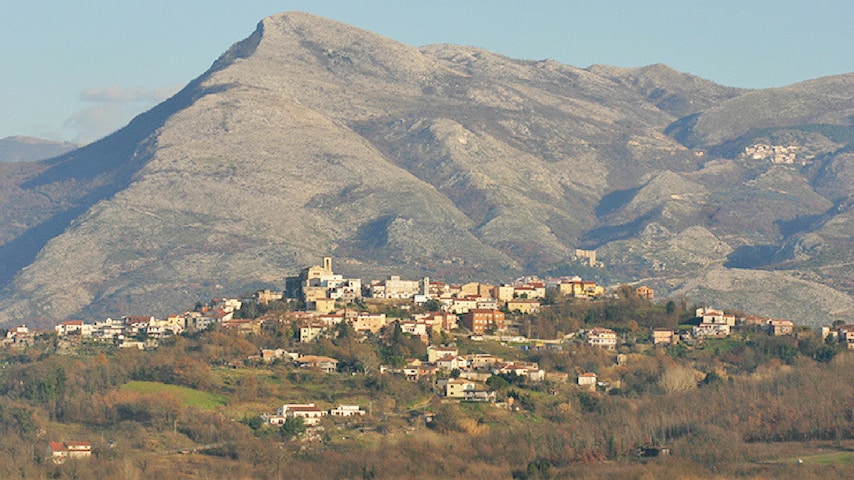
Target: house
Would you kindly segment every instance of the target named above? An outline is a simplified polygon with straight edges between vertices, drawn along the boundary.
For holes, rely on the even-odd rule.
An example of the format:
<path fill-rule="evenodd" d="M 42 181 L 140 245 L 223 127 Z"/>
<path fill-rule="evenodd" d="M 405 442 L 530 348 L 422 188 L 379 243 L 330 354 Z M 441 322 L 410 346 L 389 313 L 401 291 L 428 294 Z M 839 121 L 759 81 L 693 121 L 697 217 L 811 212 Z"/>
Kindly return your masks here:
<path fill-rule="evenodd" d="M 454 346 L 450 347 L 438 346 L 427 346 L 427 361 L 430 363 L 434 363 L 440 358 L 447 356 L 452 356 L 456 357 L 459 353 L 458 348 Z"/>
<path fill-rule="evenodd" d="M 264 414 L 262 417 L 267 424 L 274 425 L 283 425 L 289 418 L 302 418 L 305 426 L 317 426 L 326 412 L 320 409 L 313 403 L 307 404 L 285 404 L 277 410 L 275 415 Z"/>
<path fill-rule="evenodd" d="M 654 289 L 643 285 L 636 288 L 635 293 L 640 297 L 649 300 L 654 300 Z"/>
<path fill-rule="evenodd" d="M 496 374 L 515 374 L 516 376 L 523 377 L 531 381 L 542 381 L 545 377 L 545 371 L 539 368 L 538 364 L 535 362 L 528 362 L 516 361 L 502 363 L 492 371 Z"/>
<path fill-rule="evenodd" d="M 837 329 L 839 341 L 845 343 L 848 350 L 854 350 L 854 325 L 842 325 Z"/>
<path fill-rule="evenodd" d="M 596 282 L 590 281 L 584 281 L 576 277 L 569 281 L 562 282 L 558 285 L 559 293 L 565 295 L 575 297 L 581 297 L 594 298 L 604 296 L 604 287 L 597 285 Z"/>
<path fill-rule="evenodd" d="M 278 359 L 288 359 L 292 361 L 296 361 L 299 357 L 299 355 L 295 353 L 290 353 L 283 349 L 261 349 L 261 359 L 266 363 L 270 363 Z"/>
<path fill-rule="evenodd" d="M 484 369 L 490 369 L 494 366 L 503 362 L 503 358 L 488 354 L 471 354 L 465 356 L 469 364 L 470 368 L 481 370 Z"/>
<path fill-rule="evenodd" d="M 596 373 L 589 372 L 583 373 L 578 376 L 577 381 L 578 386 L 581 387 L 592 390 L 595 390 L 598 380 Z"/>
<path fill-rule="evenodd" d="M 87 458 L 91 456 L 92 452 L 91 444 L 88 442 L 77 441 L 79 442 L 49 442 L 49 451 L 51 459 L 54 463 L 62 463 L 67 459 L 71 458 L 72 459 Z"/>
<path fill-rule="evenodd" d="M 336 307 L 336 300 L 331 298 L 317 298 L 312 302 L 308 302 L 306 305 L 312 309 L 317 312 L 321 312 L 326 313 L 334 311 Z"/>
<path fill-rule="evenodd" d="M 463 369 L 468 368 L 468 364 L 467 360 L 463 357 L 451 355 L 447 355 L 435 361 L 436 366 L 441 370 L 450 372 L 456 369 L 459 370 Z"/>
<path fill-rule="evenodd" d="M 674 329 L 664 328 L 654 328 L 651 332 L 651 338 L 654 345 L 663 345 L 667 346 L 672 345 L 677 342 L 678 337 L 676 337 Z"/>
<path fill-rule="evenodd" d="M 258 290 L 260 291 L 255 292 L 254 297 L 257 303 L 266 305 L 271 302 L 280 300 L 284 297 L 282 292 L 274 292 L 268 289 Z"/>
<path fill-rule="evenodd" d="M 359 415 L 360 416 L 365 414 L 365 411 L 361 409 L 358 405 L 341 405 L 329 410 L 329 415 L 335 417 L 350 417 Z"/>
<path fill-rule="evenodd" d="M 529 284 L 517 287 L 514 290 L 514 298 L 525 299 L 545 298 L 545 288 L 544 284 L 540 283 L 536 283 L 534 284 Z"/>
<path fill-rule="evenodd" d="M 541 304 L 536 300 L 518 299 L 507 301 L 506 306 L 508 311 L 513 312 L 518 312 L 522 314 L 534 314 L 539 312 Z"/>
<path fill-rule="evenodd" d="M 398 321 L 398 325 L 400 328 L 402 333 L 411 335 L 418 338 L 425 343 L 429 343 L 428 329 L 427 322 L 411 320 L 409 321 Z"/>
<path fill-rule="evenodd" d="M 358 316 L 348 319 L 353 329 L 357 332 L 364 333 L 369 332 L 375 334 L 379 332 L 387 323 L 386 314 L 376 314 L 360 313 Z"/>
<path fill-rule="evenodd" d="M 594 327 L 586 332 L 585 337 L 586 343 L 590 346 L 604 348 L 612 350 L 616 349 L 617 341 L 617 333 L 611 329 L 600 327 Z"/>
<path fill-rule="evenodd" d="M 252 334 L 259 334 L 261 330 L 262 320 L 248 319 L 231 319 L 222 323 L 223 328 L 229 330 L 237 332 L 245 335 Z"/>
<path fill-rule="evenodd" d="M 465 314 L 472 310 L 477 309 L 478 301 L 478 297 L 457 297 L 452 299 L 450 305 L 446 308 L 449 313 L 460 315 Z"/>
<path fill-rule="evenodd" d="M 484 333 L 488 330 L 503 330 L 505 327 L 505 313 L 498 310 L 484 309 L 472 309 L 462 315 L 461 323 L 466 328 L 476 334 L 480 334 Z"/>
<path fill-rule="evenodd" d="M 416 315 L 414 318 L 418 320 L 423 320 L 434 332 L 445 331 L 449 331 L 457 328 L 458 320 L 458 316 L 455 314 L 447 312 L 432 312 L 427 314 Z"/>
<path fill-rule="evenodd" d="M 765 325 L 765 328 L 769 335 L 775 336 L 792 335 L 794 332 L 794 323 L 789 320 L 781 320 L 769 319 Z"/>
<path fill-rule="evenodd" d="M 84 323 L 82 320 L 72 320 L 63 322 L 55 326 L 55 330 L 59 336 L 65 336 L 69 334 L 78 334 L 82 337 L 87 337 L 92 335 L 92 325 Z"/>
<path fill-rule="evenodd" d="M 471 381 L 463 379 L 449 379 L 444 385 L 445 396 L 449 398 L 465 398 L 467 391 L 475 391 L 476 387 L 475 383 Z"/>
<path fill-rule="evenodd" d="M 327 329 L 325 324 L 318 322 L 307 322 L 300 325 L 297 331 L 298 339 L 299 343 L 308 343 L 322 336 L 326 333 Z"/>
<path fill-rule="evenodd" d="M 494 288 L 494 296 L 498 301 L 506 302 L 514 298 L 515 287 L 512 285 L 508 285 L 502 284 Z"/>
<path fill-rule="evenodd" d="M 703 322 L 693 327 L 692 332 L 693 336 L 698 338 L 703 337 L 726 337 L 730 335 L 731 331 L 730 326 L 724 323 L 723 324 L 717 323 L 707 323 Z"/>
<path fill-rule="evenodd" d="M 567 383 L 569 379 L 569 374 L 565 372 L 549 371 L 545 375 L 545 379 L 557 383 Z"/>
<path fill-rule="evenodd" d="M 726 314 L 722 311 L 706 307 L 697 308 L 695 313 L 697 317 L 701 318 L 701 323 L 720 325 L 727 325 L 731 327 L 735 326 L 735 315 L 731 314 Z"/>
<path fill-rule="evenodd" d="M 297 358 L 296 363 L 299 368 L 316 369 L 326 373 L 332 373 L 337 371 L 338 360 L 330 357 L 311 355 L 308 355 Z"/>

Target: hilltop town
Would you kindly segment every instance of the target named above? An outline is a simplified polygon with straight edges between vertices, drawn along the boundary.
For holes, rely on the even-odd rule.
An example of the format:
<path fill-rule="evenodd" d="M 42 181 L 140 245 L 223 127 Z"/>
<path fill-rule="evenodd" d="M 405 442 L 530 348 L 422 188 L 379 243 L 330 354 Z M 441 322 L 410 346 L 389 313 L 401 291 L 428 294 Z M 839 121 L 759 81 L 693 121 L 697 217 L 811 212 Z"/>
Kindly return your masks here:
<path fill-rule="evenodd" d="M 806 371 L 836 376 L 854 349 L 854 326 L 838 322 L 815 331 L 788 321 L 655 298 L 655 290 L 645 285 L 608 287 L 577 277 L 547 278 L 523 277 L 499 286 L 473 282 L 456 286 L 428 278 L 407 280 L 395 275 L 369 282 L 336 274 L 331 256 L 285 279 L 283 291 L 260 290 L 236 298 L 217 298 L 161 320 L 152 316 L 128 316 L 89 323 L 78 320 L 59 323 L 51 332 L 21 325 L 5 332 L 0 390 L 31 423 L 44 425 L 43 432 L 16 430 L 63 473 L 67 466 L 125 456 L 141 459 L 152 453 L 218 458 L 227 445 L 241 459 L 249 445 L 298 446 L 318 453 L 352 448 L 350 438 L 379 439 L 398 432 L 405 435 L 433 433 L 459 444 L 462 439 L 517 432 L 527 420 L 580 426 L 593 422 L 616 439 L 606 406 L 618 400 L 654 408 L 654 400 L 713 387 L 727 396 L 757 382 L 750 377 L 762 371 L 774 378 Z M 632 460 L 683 455 L 703 464 L 704 447 L 687 447 L 694 437 L 651 425 L 617 439 L 577 444 L 571 461 L 535 449 L 523 463 L 530 469 L 564 468 L 595 459 Z M 124 422 L 139 422 L 152 432 L 174 430 L 175 438 L 161 440 L 159 446 L 122 445 L 114 434 L 93 437 L 92 426 L 113 430 Z M 213 414 L 240 423 L 216 433 L 203 429 Z M 773 429 L 768 432 L 745 431 L 744 435 L 788 436 Z M 765 398 L 769 414 L 784 397 Z M 810 428 L 780 425 L 811 436 Z M 838 402 L 842 391 L 823 402 Z M 13 410 L 0 410 L 8 422 Z"/>

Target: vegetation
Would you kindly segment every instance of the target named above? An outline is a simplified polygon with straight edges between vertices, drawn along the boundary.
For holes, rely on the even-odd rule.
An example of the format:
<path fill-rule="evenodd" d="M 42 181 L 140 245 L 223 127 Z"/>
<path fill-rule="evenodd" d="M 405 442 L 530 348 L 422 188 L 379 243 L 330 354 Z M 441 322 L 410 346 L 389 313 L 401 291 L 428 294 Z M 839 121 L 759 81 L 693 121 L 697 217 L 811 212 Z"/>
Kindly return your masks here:
<path fill-rule="evenodd" d="M 456 338 L 462 352 L 491 352 L 506 358 L 539 362 L 545 370 L 569 373 L 571 382 L 530 382 L 514 375 L 493 376 L 488 383 L 500 403 L 447 403 L 435 395 L 432 378 L 411 382 L 398 375 L 379 373 L 379 365 L 425 355 L 424 344 L 394 328 L 364 340 L 342 326 L 333 338 L 295 345 L 282 324 L 269 325 L 262 333 L 243 337 L 216 330 L 180 337 L 146 353 L 93 345 L 62 355 L 51 335 L 24 349 L 0 351 L 0 478 L 143 478 L 165 475 L 176 478 L 523 478 L 851 478 L 854 468 L 854 357 L 818 340 L 808 331 L 796 337 L 773 337 L 746 328 L 729 338 L 660 348 L 646 342 L 648 328 L 683 324 L 691 308 L 676 301 L 659 306 L 622 290 L 618 299 L 593 302 L 558 299 L 543 314 L 524 319 L 544 338 L 598 325 L 616 329 L 624 341 L 616 355 L 572 341 L 528 349 Z M 342 404 L 360 405 L 368 415 L 343 419 L 323 417 L 321 431 L 292 420 L 280 428 L 262 424 L 260 413 L 275 411 L 282 403 L 307 403 L 329 408 Z M 274 347 L 341 359 L 340 373 L 325 374 L 279 362 L 264 364 L 250 358 L 261 348 Z M 95 456 L 58 465 L 45 460 L 47 441 L 92 441 Z M 581 390 L 571 381 L 579 373 L 593 370 L 606 385 L 593 390 Z M 648 452 L 668 447 L 669 456 L 650 457 Z"/>

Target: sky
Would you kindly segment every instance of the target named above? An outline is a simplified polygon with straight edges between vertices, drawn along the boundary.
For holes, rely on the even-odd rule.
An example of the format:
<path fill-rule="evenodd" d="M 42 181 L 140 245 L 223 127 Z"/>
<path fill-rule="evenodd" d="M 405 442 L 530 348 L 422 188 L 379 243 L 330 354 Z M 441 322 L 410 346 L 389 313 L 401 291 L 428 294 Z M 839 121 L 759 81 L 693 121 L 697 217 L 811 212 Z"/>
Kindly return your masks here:
<path fill-rule="evenodd" d="M 725 85 L 748 88 L 778 87 L 824 76 L 854 72 L 854 0 L 417 0 L 111 0 L 0 0 L 0 138 L 15 135 L 88 143 L 115 131 L 136 115 L 152 107 L 207 70 L 214 61 L 233 44 L 250 35 L 263 17 L 285 11 L 304 11 L 353 25 L 413 46 L 444 43 L 479 47 L 514 58 L 537 60 L 548 59 L 583 68 L 597 63 L 631 68 L 658 63 Z"/>

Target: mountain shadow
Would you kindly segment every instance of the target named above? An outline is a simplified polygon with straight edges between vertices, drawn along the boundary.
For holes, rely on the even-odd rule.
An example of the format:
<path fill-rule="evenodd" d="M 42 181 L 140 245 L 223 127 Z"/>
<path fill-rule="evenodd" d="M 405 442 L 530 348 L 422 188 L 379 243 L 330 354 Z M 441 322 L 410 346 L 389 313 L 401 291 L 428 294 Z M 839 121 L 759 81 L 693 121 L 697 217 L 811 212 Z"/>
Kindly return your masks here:
<path fill-rule="evenodd" d="M 58 201 L 67 201 L 68 205 L 40 223 L 28 229 L 12 240 L 0 246 L 0 288 L 5 288 L 22 268 L 32 263 L 48 241 L 64 232 L 73 221 L 97 203 L 111 198 L 130 184 L 134 175 L 148 162 L 156 149 L 156 132 L 171 115 L 188 107 L 198 98 L 210 92 L 199 88 L 201 77 L 169 99 L 135 118 L 126 126 L 114 133 L 89 145 L 45 161 L 48 166 L 46 170 L 21 185 L 23 190 L 35 190 L 45 187 L 62 192 L 72 200 L 63 197 Z"/>

